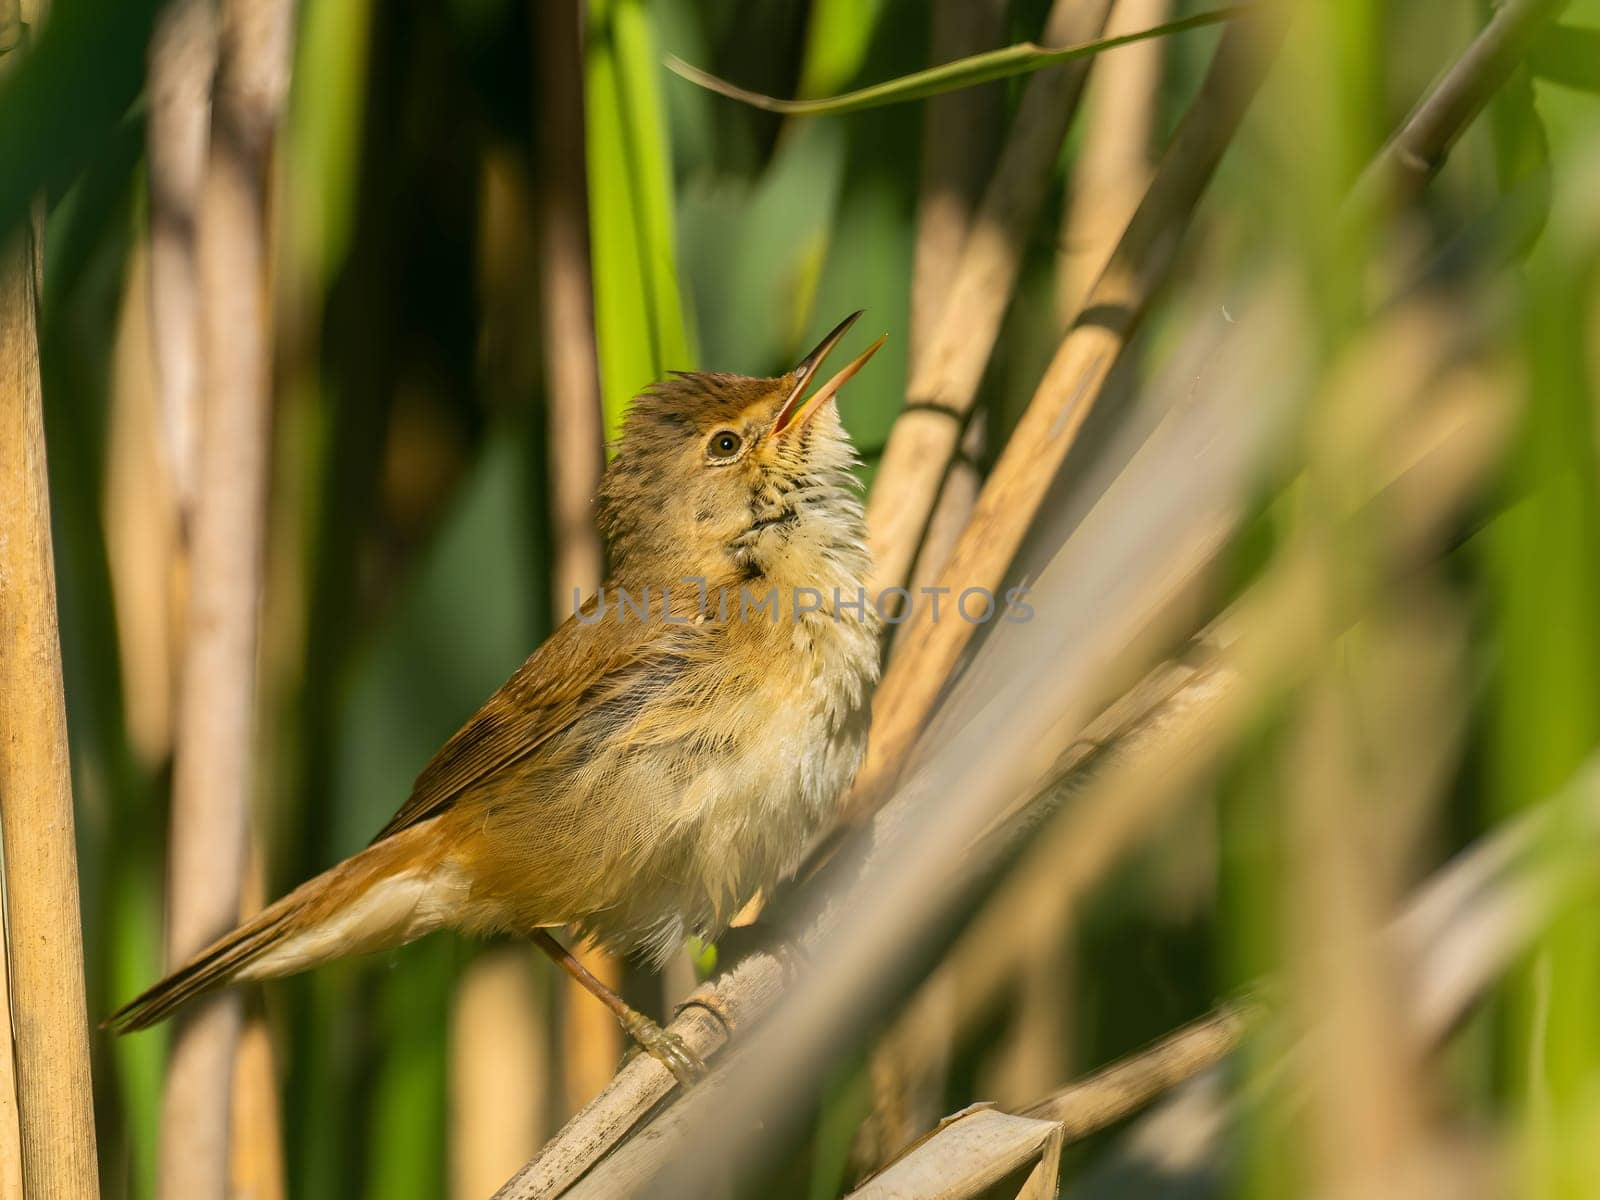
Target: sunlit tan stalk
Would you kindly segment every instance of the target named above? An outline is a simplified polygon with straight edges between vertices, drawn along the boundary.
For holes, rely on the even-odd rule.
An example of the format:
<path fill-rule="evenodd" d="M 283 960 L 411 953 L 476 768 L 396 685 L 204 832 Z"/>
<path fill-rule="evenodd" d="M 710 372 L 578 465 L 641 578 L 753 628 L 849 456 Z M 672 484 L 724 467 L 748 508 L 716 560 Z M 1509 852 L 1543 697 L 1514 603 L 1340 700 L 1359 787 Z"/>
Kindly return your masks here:
<path fill-rule="evenodd" d="M 270 322 L 266 304 L 268 175 L 272 142 L 287 91 L 293 10 L 288 0 L 234 0 L 222 8 L 209 152 L 197 231 L 201 332 L 202 420 L 188 628 L 181 681 L 174 776 L 168 931 L 168 961 L 179 962 L 238 921 L 252 779 L 258 605 L 261 591 L 271 385 Z M 240 1000 L 237 994 L 213 998 L 188 1013 L 177 1027 L 163 1095 L 159 1190 L 169 1200 L 223 1195 L 227 1186 L 234 1061 L 240 1028 Z"/>
<path fill-rule="evenodd" d="M 4 847 L 4 895 L 9 1025 L 6 1069 L 0 1069 L 0 1085 L 9 1089 L 0 1106 L 0 1182 L 25 1180 L 31 1195 L 87 1200 L 99 1195 L 71 777 L 58 624 L 38 340 L 41 222 L 36 218 L 0 239 L 0 711 L 0 838 Z M 0 74 L 25 50 L 22 14 L 14 0 L 0 0 Z"/>

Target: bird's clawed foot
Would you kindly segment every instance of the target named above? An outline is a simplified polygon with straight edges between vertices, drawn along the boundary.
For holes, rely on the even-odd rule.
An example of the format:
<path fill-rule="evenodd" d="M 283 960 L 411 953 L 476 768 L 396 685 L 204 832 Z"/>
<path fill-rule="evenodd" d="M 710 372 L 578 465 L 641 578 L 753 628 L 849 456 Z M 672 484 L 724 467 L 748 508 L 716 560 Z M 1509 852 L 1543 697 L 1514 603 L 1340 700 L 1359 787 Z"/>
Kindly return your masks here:
<path fill-rule="evenodd" d="M 707 1074 L 707 1065 L 678 1036 L 636 1010 L 629 1009 L 622 1019 L 622 1026 L 638 1048 L 648 1053 L 669 1070 L 682 1087 L 689 1088 Z"/>

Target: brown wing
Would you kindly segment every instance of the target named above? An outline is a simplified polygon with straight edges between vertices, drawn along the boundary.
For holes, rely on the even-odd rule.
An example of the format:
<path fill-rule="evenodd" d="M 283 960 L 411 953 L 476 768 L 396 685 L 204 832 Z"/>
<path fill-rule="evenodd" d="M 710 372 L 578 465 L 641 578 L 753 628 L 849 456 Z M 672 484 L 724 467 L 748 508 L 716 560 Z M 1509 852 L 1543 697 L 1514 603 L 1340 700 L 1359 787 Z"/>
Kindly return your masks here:
<path fill-rule="evenodd" d="M 645 621 L 620 621 L 608 615 L 590 625 L 569 617 L 485 703 L 476 714 L 449 739 L 417 777 L 408 800 L 375 837 L 375 843 L 446 810 L 470 786 L 534 752 L 575 721 L 585 707 L 586 698 L 610 692 L 626 678 L 646 669 L 665 647 L 663 624 Z"/>

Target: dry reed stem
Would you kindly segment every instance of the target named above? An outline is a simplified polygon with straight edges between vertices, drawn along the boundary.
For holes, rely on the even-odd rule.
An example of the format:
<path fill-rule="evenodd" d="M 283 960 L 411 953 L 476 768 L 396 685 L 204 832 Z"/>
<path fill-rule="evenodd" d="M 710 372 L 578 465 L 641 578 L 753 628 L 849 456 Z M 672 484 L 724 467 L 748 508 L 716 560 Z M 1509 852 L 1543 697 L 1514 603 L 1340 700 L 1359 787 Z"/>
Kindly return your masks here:
<path fill-rule="evenodd" d="M 1292 1069 L 1306 1097 L 1306 1167 L 1311 1189 L 1320 1195 L 1416 1196 L 1408 1165 L 1422 1161 L 1439 1137 L 1422 1099 L 1427 1087 L 1421 1050 L 1404 1021 L 1400 963 L 1377 935 L 1392 900 L 1373 851 L 1372 807 L 1393 800 L 1371 785 L 1362 753 L 1371 754 L 1352 727 L 1346 672 L 1361 650 L 1355 648 L 1335 665 L 1325 662 L 1307 686 L 1283 769 L 1293 778 L 1284 807 L 1286 853 L 1279 902 L 1283 916 L 1280 938 L 1289 1020 L 1303 1045 Z"/>
<path fill-rule="evenodd" d="M 458 1200 L 483 1200 L 536 1151 L 548 1130 L 554 1106 L 549 1083 L 556 1075 L 549 1051 L 550 992 L 536 975 L 537 967 L 527 946 L 498 946 L 479 956 L 456 990 L 451 1020 L 450 1195 Z"/>
<path fill-rule="evenodd" d="M 282 1200 L 286 1195 L 286 1177 L 278 1103 L 277 1070 L 270 1027 L 263 1006 L 251 996 L 246 1003 L 235 1059 L 231 1103 L 229 1167 L 229 1195 L 254 1200 Z M 259 843 L 252 844 L 242 889 L 241 918 L 253 917 L 264 907 L 265 885 Z"/>
<path fill-rule="evenodd" d="M 0 1053 L 0 1200 L 18 1200 L 22 1195 L 22 1153 L 20 1119 L 17 1104 L 18 1097 L 8 978 L 9 974 L 8 951 L 5 937 L 0 933 L 0 1012 L 6 1016 Z M 0 863 L 0 883 L 3 883 L 3 863 Z"/>
<path fill-rule="evenodd" d="M 582 6 L 579 0 L 552 0 L 536 7 L 540 126 L 540 288 L 553 546 L 551 614 L 558 623 L 576 608 L 575 594 L 586 597 L 598 589 L 604 570 L 603 546 L 594 522 L 593 498 L 598 489 L 605 456 L 588 243 L 582 75 Z M 613 1075 L 624 1046 L 617 1022 L 580 986 L 562 975 L 564 1064 L 563 1081 L 569 1111 L 576 1111 L 600 1092 Z M 582 964 L 616 992 L 622 988 L 623 962 L 596 946 L 573 947 Z"/>
<path fill-rule="evenodd" d="M 0 923 L 0 1012 L 6 1015 L 3 1037 L 0 1041 L 0 1199 L 17 1200 L 22 1196 L 22 1153 L 15 1059 L 8 980 L 9 974 L 8 951 L 3 925 Z M 21 43 L 22 29 L 16 0 L 0 0 L 0 57 L 17 51 Z M 0 897 L 3 897 L 4 869 L 0 860 Z M 4 57 L 0 58 L 0 75 L 8 63 Z M 0 311 L 0 322 L 6 319 L 5 313 Z"/>
<path fill-rule="evenodd" d="M 1376 160 L 1363 174 L 1351 199 L 1354 211 L 1369 213 L 1386 203 L 1403 204 L 1413 199 L 1441 168 L 1457 138 L 1469 126 L 1517 65 L 1540 26 L 1556 17 L 1570 0 L 1507 0 L 1498 6 L 1481 32 L 1416 106 Z"/>
<path fill-rule="evenodd" d="M 994 156 L 1004 91 L 997 85 L 957 90 L 930 98 L 924 108 L 908 340 L 908 360 L 916 365 L 932 341 L 970 230 L 976 204 Z M 934 0 L 929 6 L 929 62 L 953 61 L 1004 44 L 1007 6 L 999 0 Z"/>
<path fill-rule="evenodd" d="M 924 116 L 912 282 L 908 358 L 914 371 L 934 339 L 969 236 L 980 192 L 992 166 L 1003 92 L 991 85 L 933 97 L 927 102 Z M 975 504 L 980 484 L 978 461 L 984 449 L 984 423 L 980 414 L 968 421 L 960 452 L 950 464 L 930 513 L 911 575 L 913 603 L 921 585 L 934 583 Z M 930 62 L 952 61 L 1002 44 L 1005 28 L 1005 6 L 993 0 L 938 0 L 930 6 Z"/>
<path fill-rule="evenodd" d="M 272 140 L 287 92 L 293 9 L 288 0 L 233 0 L 222 8 L 210 145 L 197 234 L 204 406 L 193 544 L 193 567 L 174 774 L 168 934 L 168 960 L 176 965 L 238 921 L 251 791 L 258 604 L 261 592 L 271 383 L 266 241 L 268 177 Z M 240 998 L 230 992 L 205 1000 L 178 1021 L 163 1095 L 159 1193 L 170 1200 L 224 1196 L 228 1182 L 231 1082 L 240 1026 Z"/>
<path fill-rule="evenodd" d="M 1035 1102 L 1014 1117 L 1044 1124 L 1045 1129 L 988 1120 L 1000 1115 L 991 1104 L 978 1104 L 951 1115 L 903 1150 L 894 1161 L 850 1194 L 854 1198 L 943 1194 L 932 1189 L 935 1181 L 960 1179 L 990 1185 L 995 1181 L 977 1171 L 1003 1167 L 996 1179 L 1012 1173 L 1038 1153 L 1041 1169 L 1058 1160 L 1061 1148 L 1119 1122 L 1164 1093 L 1222 1061 L 1238 1047 L 1258 1015 L 1248 1004 L 1229 1005 L 1177 1030 L 1149 1046 Z M 1053 1178 L 1051 1189 L 1042 1195 L 1055 1196 Z M 982 1132 L 969 1127 L 977 1122 Z"/>
<path fill-rule="evenodd" d="M 1096 278 L 1100 275 L 1147 187 L 1151 171 L 1150 150 L 1162 75 L 1163 43 L 1157 39 L 1124 46 L 1098 57 L 1084 100 L 1085 126 L 1082 145 L 1073 164 L 1070 201 L 1063 214 L 1057 302 L 1063 325 L 1077 316 Z M 1170 0 L 1118 0 L 1105 26 L 1109 37 L 1158 26 L 1169 19 Z"/>
<path fill-rule="evenodd" d="M 593 501 L 603 468 L 603 432 L 588 253 L 581 64 L 581 12 L 578 0 L 558 0 L 536 6 L 540 126 L 540 229 L 539 236 L 542 351 L 545 375 L 554 552 L 552 610 L 558 620 L 573 609 L 575 588 L 586 596 L 598 587 L 604 569 L 603 549 L 594 521 Z"/>
<path fill-rule="evenodd" d="M 1182 232 L 1265 71 L 1267 27 L 1259 20 L 1245 18 L 1228 29 L 1201 88 L 1081 315 L 1065 338 L 981 494 L 978 505 L 940 580 L 954 597 L 972 586 L 996 591 L 1110 371 L 1169 272 Z M 936 622 L 925 612 L 915 615 L 900 631 L 905 647 L 883 679 L 873 705 L 873 727 L 867 757 L 846 804 L 847 819 L 860 820 L 875 809 L 888 794 L 927 717 L 976 627 L 959 619 Z"/>
<path fill-rule="evenodd" d="M 70 768 L 56 600 L 37 332 L 41 228 L 36 219 L 7 234 L 0 243 L 0 721 L 0 840 L 3 844 L 6 961 L 15 1100 L 0 1136 L 18 1135 L 18 1145 L 0 1148 L 7 1176 L 20 1175 L 30 1196 L 87 1199 L 99 1195 Z M 21 14 L 12 0 L 0 0 L 0 72 L 22 51 Z"/>
<path fill-rule="evenodd" d="M 146 152 L 149 201 L 149 306 L 160 410 L 160 442 L 178 510 L 180 532 L 186 539 L 193 516 L 199 459 L 201 350 L 196 238 L 210 127 L 211 93 L 217 57 L 215 18 L 210 0 L 174 0 L 159 12 L 148 49 L 148 102 Z"/>
<path fill-rule="evenodd" d="M 144 767 L 155 772 L 169 759 L 172 748 L 176 680 L 178 520 L 170 469 L 162 442 L 150 320 L 149 252 L 143 240 L 130 247 L 112 351 L 104 492 L 101 508 L 123 687 L 123 712 L 129 746 Z"/>
<path fill-rule="evenodd" d="M 282 1133 L 277 1104 L 276 1069 L 271 1033 L 265 1014 L 257 1008 L 245 1015 L 236 1053 L 232 1094 L 228 1196 L 257 1200 L 283 1200 L 288 1195 L 282 1149 Z"/>
<path fill-rule="evenodd" d="M 1019 1200 L 1053 1200 L 1057 1192 L 1062 1145 L 1061 1128 L 1056 1122 L 1006 1114 L 990 1106 L 977 1105 L 946 1118 L 935 1133 L 850 1194 L 846 1200 L 900 1200 L 909 1196 L 921 1200 L 965 1200 L 997 1194 L 992 1190 L 1011 1179 L 1025 1167 L 1033 1167 L 1015 1195 Z"/>
<path fill-rule="evenodd" d="M 531 1200 L 562 1195 L 634 1130 L 645 1115 L 671 1093 L 676 1083 L 670 1073 L 650 1056 L 637 1055 L 624 1064 L 603 1091 L 594 1098 L 539 1150 L 538 1154 L 495 1194 L 496 1200 Z M 717 1016 L 693 997 L 681 1007 L 670 1028 L 692 1052 L 707 1060 L 725 1045 L 731 1031 L 752 1020 L 778 999 L 785 982 L 785 969 L 774 956 L 761 954 L 751 956 L 696 995 L 713 997 Z"/>
<path fill-rule="evenodd" d="M 1085 59 L 1037 73 L 1028 83 L 961 255 L 934 335 L 916 355 L 905 408 L 891 431 L 867 506 L 876 590 L 905 584 L 976 394 L 1017 279 L 1024 246 L 1047 195 L 1054 165 L 1093 60 Z M 1055 0 L 1041 40 L 1050 45 L 1067 45 L 1096 38 L 1102 29 L 1112 0 Z"/>
<path fill-rule="evenodd" d="M 1224 1007 L 1164 1037 L 1152 1045 L 1063 1088 L 1023 1110 L 1022 1115 L 1060 1123 L 1066 1143 L 1080 1140 L 1125 1118 L 1160 1095 L 1222 1061 L 1239 1046 L 1258 1015 L 1248 1003 Z"/>

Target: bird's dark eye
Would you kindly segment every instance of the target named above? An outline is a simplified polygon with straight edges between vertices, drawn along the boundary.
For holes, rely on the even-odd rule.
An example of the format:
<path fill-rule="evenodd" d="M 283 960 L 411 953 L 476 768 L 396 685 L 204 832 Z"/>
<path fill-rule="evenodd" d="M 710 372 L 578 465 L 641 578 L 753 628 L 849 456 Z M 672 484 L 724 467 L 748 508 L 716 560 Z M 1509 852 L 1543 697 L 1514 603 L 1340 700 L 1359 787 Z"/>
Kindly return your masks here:
<path fill-rule="evenodd" d="M 712 459 L 730 459 L 738 453 L 742 445 L 742 439 L 734 432 L 727 430 L 722 430 L 712 435 L 707 446 L 707 455 Z"/>

